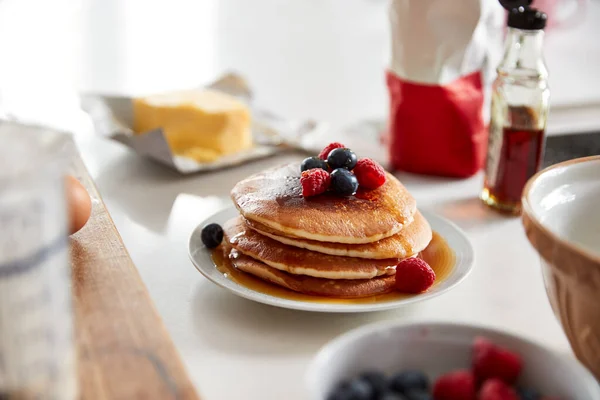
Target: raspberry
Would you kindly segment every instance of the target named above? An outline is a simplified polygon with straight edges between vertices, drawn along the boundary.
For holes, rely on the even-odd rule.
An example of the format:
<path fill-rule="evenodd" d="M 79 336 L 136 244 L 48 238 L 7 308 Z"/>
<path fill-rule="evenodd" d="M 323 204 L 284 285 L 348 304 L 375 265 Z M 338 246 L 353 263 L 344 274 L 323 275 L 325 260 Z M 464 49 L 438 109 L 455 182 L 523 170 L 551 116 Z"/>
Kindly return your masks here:
<path fill-rule="evenodd" d="M 375 189 L 383 185 L 386 180 L 386 175 L 385 171 L 381 165 L 370 159 L 366 158 L 358 161 L 353 171 L 358 180 L 360 186 L 369 189 Z"/>
<path fill-rule="evenodd" d="M 519 398 L 514 389 L 513 389 L 501 380 L 497 379 L 492 379 L 485 381 L 479 392 L 479 400 L 519 400 Z"/>
<path fill-rule="evenodd" d="M 479 382 L 494 378 L 501 380 L 509 385 L 514 384 L 520 374 L 522 367 L 522 361 L 520 356 L 496 345 L 484 337 L 479 337 L 474 339 L 473 350 L 473 357 L 472 361 L 474 373 Z"/>
<path fill-rule="evenodd" d="M 459 370 L 442 375 L 436 381 L 433 388 L 433 398 L 436 400 L 476 400 L 476 393 L 475 380 L 473 375 L 470 371 L 464 370 Z"/>
<path fill-rule="evenodd" d="M 331 180 L 330 175 L 328 172 L 322 169 L 311 169 L 306 171 L 302 172 L 300 181 L 302 186 L 302 196 L 307 197 L 317 195 L 325 192 L 329 188 Z"/>
<path fill-rule="evenodd" d="M 333 142 L 328 145 L 320 152 L 318 157 L 322 159 L 323 160 L 327 160 L 329 153 L 333 150 L 337 148 L 345 148 L 346 146 L 338 142 Z"/>
<path fill-rule="evenodd" d="M 404 259 L 396 266 L 396 280 L 395 282 L 397 290 L 407 293 L 420 293 L 426 291 L 434 282 L 436 278 L 435 273 L 431 267 L 423 260 L 414 256 L 413 258 Z"/>

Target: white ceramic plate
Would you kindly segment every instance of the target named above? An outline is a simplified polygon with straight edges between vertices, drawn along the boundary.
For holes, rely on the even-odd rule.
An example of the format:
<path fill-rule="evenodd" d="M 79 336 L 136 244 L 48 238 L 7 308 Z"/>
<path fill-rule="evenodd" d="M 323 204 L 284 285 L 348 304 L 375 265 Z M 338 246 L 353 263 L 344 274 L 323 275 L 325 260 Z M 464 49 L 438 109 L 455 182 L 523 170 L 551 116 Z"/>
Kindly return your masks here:
<path fill-rule="evenodd" d="M 352 378 L 366 370 L 378 369 L 387 373 L 392 373 L 407 369 L 418 369 L 428 374 L 431 380 L 440 375 L 458 369 L 468 369 L 471 365 L 472 344 L 475 337 L 483 336 L 496 343 L 520 354 L 524 362 L 524 367 L 518 382 L 520 386 L 535 389 L 547 396 L 555 396 L 560 399 L 595 400 L 600 399 L 600 388 L 596 380 L 574 358 L 559 354 L 539 344 L 505 332 L 479 326 L 450 323 L 426 323 L 381 322 L 355 329 L 332 340 L 319 351 L 307 369 L 306 380 L 311 400 L 324 400 L 337 383 L 343 380 Z"/>
<path fill-rule="evenodd" d="M 437 215 L 421 210 L 421 212 L 429 222 L 433 230 L 439 233 L 447 242 L 454 252 L 456 257 L 456 265 L 448 277 L 440 284 L 425 293 L 402 299 L 376 303 L 354 304 L 341 304 L 301 301 L 281 298 L 258 292 L 238 284 L 224 276 L 216 267 L 211 258 L 211 251 L 204 246 L 201 241 L 201 231 L 203 226 L 209 223 L 217 223 L 222 225 L 228 220 L 238 215 L 238 211 L 232 206 L 213 215 L 199 225 L 192 233 L 189 243 L 189 255 L 196 268 L 207 278 L 214 283 L 242 297 L 262 303 L 284 308 L 320 312 L 367 312 L 391 309 L 425 300 L 439 295 L 455 287 L 468 275 L 472 268 L 474 260 L 474 253 L 471 243 L 462 231 L 455 225 L 449 221 Z"/>

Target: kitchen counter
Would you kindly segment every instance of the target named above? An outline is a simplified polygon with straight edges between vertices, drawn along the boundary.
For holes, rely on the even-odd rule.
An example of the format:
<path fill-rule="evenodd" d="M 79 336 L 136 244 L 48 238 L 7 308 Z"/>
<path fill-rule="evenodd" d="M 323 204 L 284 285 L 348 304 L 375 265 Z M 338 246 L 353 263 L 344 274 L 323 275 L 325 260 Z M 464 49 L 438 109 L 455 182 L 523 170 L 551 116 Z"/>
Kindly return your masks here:
<path fill-rule="evenodd" d="M 118 144 L 91 137 L 80 141 L 80 149 L 129 252 L 147 287 L 202 398 L 207 400 L 266 399 L 306 400 L 303 378 L 308 362 L 321 346 L 340 333 L 367 323 L 384 320 L 426 320 L 467 322 L 496 327 L 523 335 L 565 353 L 571 353 L 567 340 L 551 310 L 544 289 L 538 256 L 528 243 L 519 219 L 502 216 L 484 207 L 476 197 L 481 187 L 481 175 L 464 181 L 401 174 L 397 175 L 417 199 L 419 207 L 436 212 L 458 224 L 472 241 L 476 254 L 474 270 L 467 280 L 449 293 L 422 303 L 392 311 L 353 315 L 311 313 L 275 308 L 238 297 L 216 286 L 200 275 L 188 259 L 187 242 L 195 226 L 216 211 L 230 205 L 229 192 L 232 186 L 243 177 L 274 164 L 302 158 L 297 154 L 289 154 L 218 172 L 183 177 L 134 155 Z"/>

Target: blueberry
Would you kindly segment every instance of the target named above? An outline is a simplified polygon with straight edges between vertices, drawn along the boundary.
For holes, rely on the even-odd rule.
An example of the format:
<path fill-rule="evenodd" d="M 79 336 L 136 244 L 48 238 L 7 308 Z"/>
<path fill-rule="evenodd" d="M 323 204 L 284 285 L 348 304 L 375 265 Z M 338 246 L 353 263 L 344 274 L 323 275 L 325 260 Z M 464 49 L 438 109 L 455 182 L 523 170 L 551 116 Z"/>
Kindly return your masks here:
<path fill-rule="evenodd" d="M 366 371 L 361 374 L 359 378 L 369 383 L 374 393 L 375 398 L 377 398 L 383 394 L 386 390 L 388 385 L 387 378 L 383 372 L 374 370 L 369 370 L 371 371 Z"/>
<path fill-rule="evenodd" d="M 358 378 L 353 380 L 349 384 L 348 389 L 351 394 L 351 400 L 371 400 L 374 396 L 374 391 L 371 385 L 365 380 Z"/>
<path fill-rule="evenodd" d="M 520 400 L 538 400 L 542 397 L 541 396 L 538 392 L 532 389 L 524 388 L 519 388 L 517 389 L 517 393 L 518 395 Z"/>
<path fill-rule="evenodd" d="M 428 392 L 424 390 L 417 389 L 413 389 L 405 392 L 405 396 L 407 400 L 433 400 L 433 399 L 432 395 Z"/>
<path fill-rule="evenodd" d="M 344 168 L 348 170 L 352 170 L 356 166 L 357 162 L 357 158 L 354 152 L 346 148 L 337 148 L 330 152 L 327 158 L 327 163 L 331 169 Z"/>
<path fill-rule="evenodd" d="M 345 169 L 340 168 L 334 170 L 331 174 L 331 187 L 335 193 L 341 196 L 349 196 L 355 194 L 358 188 L 358 182 L 356 177 L 352 173 Z"/>
<path fill-rule="evenodd" d="M 338 384 L 332 393 L 327 398 L 327 400 L 371 400 L 375 398 L 373 390 L 368 382 L 360 378 L 349 381 L 345 381 Z"/>
<path fill-rule="evenodd" d="M 318 157 L 309 157 L 305 159 L 304 159 L 301 164 L 301 172 L 312 169 L 319 168 L 323 169 L 327 171 L 328 170 L 328 166 L 326 162 Z"/>
<path fill-rule="evenodd" d="M 390 382 L 390 387 L 394 390 L 401 393 L 405 393 L 411 390 L 416 390 L 427 391 L 429 386 L 429 381 L 427 377 L 423 372 L 415 370 L 407 370 L 396 374 L 391 377 Z"/>
<path fill-rule="evenodd" d="M 349 382 L 347 381 L 343 381 L 339 383 L 338 383 L 329 395 L 328 394 L 327 400 L 348 400 L 350 399 L 348 389 Z"/>
<path fill-rule="evenodd" d="M 335 390 L 331 392 L 327 398 L 327 400 L 351 400 L 350 394 L 345 387 L 339 387 L 335 389 Z"/>
<path fill-rule="evenodd" d="M 218 246 L 222 242 L 224 234 L 221 226 L 215 223 L 210 224 L 205 226 L 202 230 L 201 235 L 201 239 L 204 245 L 208 248 L 214 248 Z"/>
<path fill-rule="evenodd" d="M 378 399 L 383 400 L 408 400 L 406 397 L 399 393 L 393 391 L 389 391 L 385 393 Z"/>

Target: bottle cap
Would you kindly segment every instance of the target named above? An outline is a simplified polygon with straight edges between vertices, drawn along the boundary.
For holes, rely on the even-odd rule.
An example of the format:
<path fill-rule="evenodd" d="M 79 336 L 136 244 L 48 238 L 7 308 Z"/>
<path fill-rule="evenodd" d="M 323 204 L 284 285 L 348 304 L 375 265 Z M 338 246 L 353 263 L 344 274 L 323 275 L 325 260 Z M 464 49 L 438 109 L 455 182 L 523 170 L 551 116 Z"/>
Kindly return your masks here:
<path fill-rule="evenodd" d="M 508 26 L 514 28 L 525 30 L 541 30 L 545 28 L 547 20 L 547 15 L 544 13 L 534 8 L 530 8 L 521 6 L 510 11 L 508 18 Z"/>
<path fill-rule="evenodd" d="M 532 4 L 533 0 L 499 0 L 500 4 L 507 10 L 509 11 L 520 7 L 527 7 Z"/>

